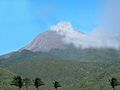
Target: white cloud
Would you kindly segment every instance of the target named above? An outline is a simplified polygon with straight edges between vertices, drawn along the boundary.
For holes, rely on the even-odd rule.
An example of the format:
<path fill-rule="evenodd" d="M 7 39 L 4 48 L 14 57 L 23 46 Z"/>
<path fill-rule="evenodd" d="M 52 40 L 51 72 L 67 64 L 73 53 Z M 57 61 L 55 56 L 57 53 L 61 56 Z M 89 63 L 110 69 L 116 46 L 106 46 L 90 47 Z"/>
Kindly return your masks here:
<path fill-rule="evenodd" d="M 63 40 L 65 43 L 70 44 L 70 43 L 76 46 L 77 47 L 87 48 L 91 47 L 96 48 L 113 48 L 117 49 L 120 48 L 120 38 L 119 40 L 120 34 L 109 30 L 102 30 L 96 29 L 92 31 L 89 35 L 84 34 L 78 31 L 73 28 L 71 23 L 69 22 L 61 22 L 51 28 L 49 29 L 55 31 L 59 34 L 62 35 L 64 35 L 65 36 Z"/>
<path fill-rule="evenodd" d="M 51 27 L 50 30 L 58 32 L 62 32 L 60 31 L 64 32 L 62 31 L 68 31 L 69 29 L 69 32 L 74 30 L 71 23 L 69 22 L 59 22 L 58 24 Z"/>
<path fill-rule="evenodd" d="M 102 11 L 103 15 L 102 19 L 101 26 L 100 28 L 103 28 L 101 29 L 97 28 L 93 30 L 92 31 L 89 35 L 84 35 L 86 34 L 81 33 L 75 29 L 73 27 L 71 23 L 70 22 L 66 22 L 60 23 L 55 26 L 54 25 L 51 29 L 55 31 L 59 32 L 59 34 L 61 34 L 65 36 L 64 41 L 64 42 L 69 43 L 71 43 L 77 47 L 81 47 L 85 48 L 92 47 L 98 48 L 102 47 L 113 48 L 117 49 L 120 48 L 120 0 L 108 0 L 104 1 L 104 6 Z"/>
<path fill-rule="evenodd" d="M 120 42 L 119 37 L 120 37 L 119 33 L 113 32 L 109 30 L 100 30 L 96 29 L 92 31 L 88 37 L 89 37 L 88 40 L 89 41 L 88 45 L 89 43 L 88 48 L 89 46 L 92 47 L 99 47 L 97 48 L 101 47 L 114 48 L 116 48 L 116 49 L 120 47 Z"/>

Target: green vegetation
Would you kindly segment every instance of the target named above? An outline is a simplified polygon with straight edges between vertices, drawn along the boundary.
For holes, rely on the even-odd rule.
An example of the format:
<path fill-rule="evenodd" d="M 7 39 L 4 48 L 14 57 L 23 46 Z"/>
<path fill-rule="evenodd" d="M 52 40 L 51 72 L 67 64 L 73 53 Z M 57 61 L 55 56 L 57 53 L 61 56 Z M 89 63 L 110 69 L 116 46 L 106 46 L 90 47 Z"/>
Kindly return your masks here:
<path fill-rule="evenodd" d="M 28 78 L 24 78 L 23 80 L 23 84 L 26 88 L 26 90 L 29 90 L 29 86 L 32 85 L 32 81 Z"/>
<path fill-rule="evenodd" d="M 57 90 L 58 90 L 59 87 L 62 87 L 58 81 L 56 81 L 52 84 L 54 84 L 54 88 Z"/>
<path fill-rule="evenodd" d="M 117 79 L 113 77 L 110 81 L 109 79 L 110 83 L 110 84 L 113 89 L 114 90 L 115 90 L 115 87 L 119 85 L 120 85 L 120 83 Z"/>
<path fill-rule="evenodd" d="M 8 67 L 9 70 L 15 73 L 17 73 L 25 77 L 27 77 L 31 79 L 33 79 L 36 77 L 40 77 L 45 82 L 45 86 L 40 88 L 46 90 L 46 89 L 53 90 L 54 88 L 52 82 L 56 80 L 61 82 L 60 83 L 62 84 L 62 89 L 65 90 L 109 90 L 113 87 L 110 86 L 109 80 L 111 77 L 115 77 L 119 79 L 118 80 L 120 79 L 120 74 L 119 69 L 120 71 L 120 66 L 116 64 L 107 64 L 99 63 L 99 64 L 94 62 L 94 63 L 87 62 L 71 61 L 67 62 L 69 61 L 51 60 L 41 60 L 33 59 L 33 60 L 18 62 L 17 63 L 12 65 Z M 34 90 L 35 87 L 31 86 L 30 85 L 29 90 Z M 119 89 L 120 87 L 118 86 L 117 88 Z M 24 88 L 22 89 L 24 90 Z"/>
<path fill-rule="evenodd" d="M 13 85 L 19 88 L 18 89 L 18 90 L 22 90 L 21 89 L 23 85 L 23 81 L 21 76 L 15 76 L 13 79 L 12 83 L 9 85 Z"/>
<path fill-rule="evenodd" d="M 10 84 L 14 75 L 14 74 L 5 69 L 4 69 L 0 67 L 0 90 L 15 90 L 17 89 L 13 87 L 12 88 Z"/>
<path fill-rule="evenodd" d="M 21 52 L 16 52 L 11 55 L 11 57 L 7 58 L 1 58 L 1 65 L 8 70 L 23 77 L 24 84 L 21 90 L 35 90 L 35 84 L 30 85 L 30 83 L 34 81 L 35 83 L 35 77 L 39 77 L 44 81 L 45 85 L 40 87 L 41 90 L 54 90 L 55 88 L 52 82 L 55 81 L 59 81 L 62 86 L 63 87 L 58 89 L 61 90 L 108 90 L 112 90 L 112 87 L 110 82 L 108 81 L 113 77 L 117 78 L 118 81 L 120 81 L 120 64 L 119 66 L 120 60 L 120 51 L 115 50 L 111 49 L 99 49 L 101 50 L 93 49 L 89 49 L 77 51 L 73 49 L 72 50 L 67 50 L 64 52 L 61 50 L 55 50 L 49 51 L 52 53 L 45 53 L 41 52 L 35 53 L 25 50 Z M 5 70 L 5 72 L 2 68 L 0 72 L 5 75 L 0 76 L 0 78 L 4 76 L 8 76 L 8 78 L 2 78 L 6 84 L 1 84 L 0 82 L 0 90 L 17 90 L 18 88 L 14 86 L 9 85 L 12 80 L 13 76 L 14 75 Z M 119 90 L 120 88 L 119 84 L 115 89 Z M 24 77 L 27 77 L 27 79 L 25 78 Z"/>
<path fill-rule="evenodd" d="M 45 85 L 41 80 L 40 78 L 35 78 L 34 82 L 34 86 L 35 86 L 37 90 L 39 90 L 39 87 L 43 85 Z"/>
<path fill-rule="evenodd" d="M 50 61 L 48 60 L 44 61 L 40 61 L 30 60 L 30 62 L 26 61 L 22 62 L 19 62 L 15 64 L 14 65 L 9 67 L 10 70 L 16 73 L 18 73 L 25 77 L 32 79 L 39 76 L 40 77 L 45 81 L 45 86 L 40 88 L 43 90 L 48 90 L 46 89 L 53 90 L 54 88 L 52 82 L 56 80 L 59 81 L 62 85 L 62 89 L 65 90 L 109 90 L 113 87 L 110 86 L 109 80 L 111 77 L 115 77 L 118 78 L 118 82 L 120 78 L 120 71 L 119 73 L 120 68 L 119 64 L 118 66 L 110 65 L 111 66 L 104 64 L 90 63 L 76 62 L 78 61 L 72 62 L 74 61 L 69 61 L 69 63 L 66 61 L 56 61 L 54 60 Z M 17 90 L 17 87 L 11 86 L 9 85 L 12 80 L 13 76 L 14 75 L 9 75 L 8 78 L 9 82 L 7 82 L 7 88 L 5 84 L 4 88 L 3 85 L 0 90 Z M 33 85 L 29 85 L 29 90 L 35 90 L 35 88 Z M 25 86 L 20 90 L 26 90 L 26 86 Z M 120 89 L 119 85 L 118 87 L 115 87 L 119 90 Z M 6 78 L 2 79 L 5 80 L 6 80 Z M 22 64 L 22 68 L 21 66 Z M 4 74 L 3 76 L 5 76 Z M 5 88 L 7 89 L 4 89 Z"/>

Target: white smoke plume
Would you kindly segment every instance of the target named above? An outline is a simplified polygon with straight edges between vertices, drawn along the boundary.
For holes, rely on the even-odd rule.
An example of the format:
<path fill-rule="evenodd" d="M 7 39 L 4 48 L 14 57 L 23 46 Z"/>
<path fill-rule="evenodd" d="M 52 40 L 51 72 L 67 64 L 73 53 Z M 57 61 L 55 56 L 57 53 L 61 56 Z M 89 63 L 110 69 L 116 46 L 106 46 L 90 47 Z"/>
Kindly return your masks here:
<path fill-rule="evenodd" d="M 101 29 L 97 28 L 93 30 L 92 31 L 89 35 L 87 33 L 87 35 L 80 32 L 74 29 L 71 23 L 70 22 L 66 22 L 60 23 L 55 26 L 54 26 L 50 29 L 53 30 L 57 32 L 59 32 L 59 34 L 65 35 L 64 42 L 69 43 L 71 43 L 77 47 L 81 47 L 86 48 L 90 47 L 99 48 L 111 48 L 120 49 L 120 0 L 103 0 L 104 5 L 101 11 L 102 15 L 101 22 L 100 20 L 100 25 L 99 25 Z"/>
<path fill-rule="evenodd" d="M 79 31 L 75 30 L 70 22 L 62 22 L 58 23 L 58 24 L 51 27 L 50 30 L 54 31 L 61 35 L 64 35 L 65 36 L 63 40 L 64 42 L 68 44 L 72 44 L 77 47 L 87 48 L 91 47 L 96 48 L 113 48 L 117 49 L 120 48 L 120 38 L 119 40 L 120 34 L 109 30 L 100 30 L 96 29 L 91 32 L 90 34 L 86 34 L 82 33 Z"/>

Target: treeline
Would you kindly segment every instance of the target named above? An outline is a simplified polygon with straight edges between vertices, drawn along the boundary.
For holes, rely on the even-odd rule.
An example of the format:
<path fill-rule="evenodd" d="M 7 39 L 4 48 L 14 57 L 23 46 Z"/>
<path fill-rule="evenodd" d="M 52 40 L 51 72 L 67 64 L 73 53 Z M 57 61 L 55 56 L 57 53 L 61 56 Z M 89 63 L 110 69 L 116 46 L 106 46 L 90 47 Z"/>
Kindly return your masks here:
<path fill-rule="evenodd" d="M 36 78 L 32 80 L 29 78 L 23 78 L 20 76 L 14 76 L 12 81 L 10 85 L 12 85 L 18 87 L 18 90 L 20 90 L 24 87 L 27 89 L 25 90 L 29 90 L 29 86 L 33 85 L 37 90 L 39 90 L 39 87 L 45 85 L 45 84 L 40 78 Z M 116 86 L 120 85 L 120 83 L 117 79 L 113 77 L 113 78 L 110 79 L 109 82 L 113 90 L 115 90 Z M 57 81 L 55 81 L 54 80 L 53 85 L 55 89 L 56 90 L 58 90 L 59 87 L 62 87 L 60 83 Z"/>
<path fill-rule="evenodd" d="M 24 87 L 26 87 L 26 90 L 29 90 L 29 86 L 33 85 L 37 90 L 39 90 L 39 87 L 45 85 L 45 84 L 40 78 L 36 78 L 33 80 L 32 80 L 28 78 L 23 78 L 20 76 L 15 76 L 12 81 L 10 85 L 12 85 L 18 87 L 18 90 L 20 90 Z M 54 81 L 53 84 L 53 85 L 55 89 L 56 90 L 58 90 L 59 87 L 62 87 L 58 81 Z"/>

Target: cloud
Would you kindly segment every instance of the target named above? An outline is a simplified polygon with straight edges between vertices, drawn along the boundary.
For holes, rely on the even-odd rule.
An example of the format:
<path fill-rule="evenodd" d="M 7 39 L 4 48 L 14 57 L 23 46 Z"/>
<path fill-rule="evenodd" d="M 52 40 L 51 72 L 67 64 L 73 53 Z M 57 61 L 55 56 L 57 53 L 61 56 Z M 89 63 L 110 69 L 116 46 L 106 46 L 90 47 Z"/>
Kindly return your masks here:
<path fill-rule="evenodd" d="M 100 47 L 105 48 L 103 47 L 108 48 L 113 48 L 117 49 L 120 48 L 120 39 L 119 41 L 120 34 L 109 30 L 102 30 L 97 29 L 93 30 L 90 34 L 89 36 L 88 34 L 88 38 L 89 44 L 88 42 L 88 47 L 93 47 L 102 48 Z"/>
<path fill-rule="evenodd" d="M 60 34 L 65 36 L 63 40 L 65 43 L 70 44 L 70 43 L 76 46 L 77 47 L 87 48 L 91 47 L 96 48 L 109 48 L 120 49 L 120 0 L 107 0 L 105 1 L 104 2 L 104 6 L 102 12 L 103 13 L 102 18 L 101 24 L 100 26 L 102 27 L 99 27 L 93 30 L 88 34 L 84 34 L 80 32 L 73 28 L 72 24 L 69 22 L 61 22 L 51 28 L 53 30 L 59 33 Z"/>
<path fill-rule="evenodd" d="M 89 34 L 85 34 L 73 28 L 72 24 L 69 22 L 63 22 L 58 23 L 58 24 L 51 27 L 50 30 L 55 31 L 59 34 L 62 35 L 64 35 L 63 41 L 68 44 L 72 44 L 76 47 L 88 48 L 92 47 L 93 48 L 112 48 L 119 49 L 120 47 L 120 38 L 119 40 L 120 34 L 109 30 L 95 29 Z"/>
<path fill-rule="evenodd" d="M 58 32 L 62 32 L 60 31 L 64 32 L 62 31 L 68 31 L 69 29 L 69 32 L 73 31 L 74 29 L 72 26 L 71 22 L 67 22 L 63 21 L 65 22 L 60 22 L 56 25 L 51 26 L 50 29 L 50 30 Z"/>

